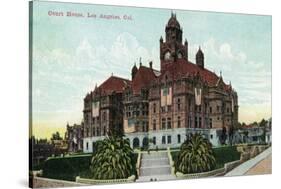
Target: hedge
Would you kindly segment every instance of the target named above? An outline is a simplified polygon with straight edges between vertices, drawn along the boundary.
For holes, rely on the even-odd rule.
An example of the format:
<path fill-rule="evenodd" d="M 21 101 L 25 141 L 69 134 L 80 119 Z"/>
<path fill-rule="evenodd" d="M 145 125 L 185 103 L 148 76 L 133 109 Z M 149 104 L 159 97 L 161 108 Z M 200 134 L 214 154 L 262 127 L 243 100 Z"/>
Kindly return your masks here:
<path fill-rule="evenodd" d="M 57 179 L 62 180 L 75 181 L 76 176 L 83 174 L 85 174 L 85 172 L 88 172 L 90 166 L 92 155 L 84 155 L 82 156 L 72 156 L 68 157 L 50 158 L 44 163 L 43 168 L 43 177 Z"/>

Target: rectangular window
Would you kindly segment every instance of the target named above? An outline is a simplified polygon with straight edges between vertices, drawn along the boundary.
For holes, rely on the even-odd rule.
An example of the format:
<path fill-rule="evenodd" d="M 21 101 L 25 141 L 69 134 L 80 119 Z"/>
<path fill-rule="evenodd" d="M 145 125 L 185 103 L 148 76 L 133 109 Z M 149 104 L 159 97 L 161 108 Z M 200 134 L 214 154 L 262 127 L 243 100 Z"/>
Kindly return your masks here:
<path fill-rule="evenodd" d="M 182 104 L 178 104 L 177 103 L 177 108 L 179 112 L 181 108 L 181 106 L 180 105 Z"/>
<path fill-rule="evenodd" d="M 202 126 L 202 119 L 203 118 L 199 117 L 199 123 L 198 127 L 201 128 Z"/>
<path fill-rule="evenodd" d="M 88 150 L 89 145 L 87 141 L 86 146 L 86 150 Z"/>
<path fill-rule="evenodd" d="M 192 120 L 191 116 L 188 116 L 188 128 L 191 128 L 192 126 Z"/>
<path fill-rule="evenodd" d="M 210 112 L 211 114 L 212 112 L 212 107 L 209 108 Z"/>
<path fill-rule="evenodd" d="M 169 134 L 167 141 L 168 139 L 168 144 L 171 144 L 171 136 Z"/>
<path fill-rule="evenodd" d="M 104 126 L 104 132 L 103 130 L 105 136 L 106 134 L 106 126 Z"/>
<path fill-rule="evenodd" d="M 195 117 L 195 128 L 199 127 L 198 126 L 197 117 Z"/>
<path fill-rule="evenodd" d="M 171 110 L 171 106 L 168 105 L 167 107 L 167 111 L 170 112 Z"/>
<path fill-rule="evenodd" d="M 153 137 L 153 144 L 156 145 L 156 137 Z"/>
<path fill-rule="evenodd" d="M 162 144 L 166 144 L 166 137 L 164 136 L 162 136 Z"/>
<path fill-rule="evenodd" d="M 210 123 L 210 128 L 212 128 L 212 119 L 211 117 L 209 121 Z"/>
<path fill-rule="evenodd" d="M 88 127 L 86 130 L 86 135 L 89 136 L 90 136 L 90 132 Z"/>
<path fill-rule="evenodd" d="M 153 107 L 153 113 L 156 113 L 156 104 L 154 102 Z"/>
<path fill-rule="evenodd" d="M 153 130 L 156 130 L 156 120 L 153 120 Z"/>
<path fill-rule="evenodd" d="M 181 126 L 181 119 L 182 118 L 178 117 L 177 127 L 180 128 Z"/>
<path fill-rule="evenodd" d="M 164 118 L 162 118 L 162 129 L 166 129 L 166 119 Z"/>
<path fill-rule="evenodd" d="M 191 99 L 189 99 L 188 102 L 188 110 L 191 111 Z"/>
<path fill-rule="evenodd" d="M 171 118 L 168 118 L 167 125 L 168 129 L 171 129 Z"/>
<path fill-rule="evenodd" d="M 181 135 L 179 134 L 177 135 L 178 143 L 181 143 Z"/>
<path fill-rule="evenodd" d="M 145 132 L 145 122 L 142 122 L 142 131 Z"/>

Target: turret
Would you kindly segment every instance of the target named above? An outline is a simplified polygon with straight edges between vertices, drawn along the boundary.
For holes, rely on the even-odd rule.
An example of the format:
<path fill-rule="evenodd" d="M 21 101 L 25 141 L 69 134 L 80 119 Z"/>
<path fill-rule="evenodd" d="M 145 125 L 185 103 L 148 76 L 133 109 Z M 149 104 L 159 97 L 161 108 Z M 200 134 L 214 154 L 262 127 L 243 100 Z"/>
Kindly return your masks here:
<path fill-rule="evenodd" d="M 131 71 L 132 80 L 133 80 L 138 70 L 138 67 L 137 69 L 136 65 L 135 63 Z"/>
<path fill-rule="evenodd" d="M 199 46 L 199 49 L 197 53 L 196 54 L 196 65 L 203 69 L 204 69 L 204 54 Z"/>

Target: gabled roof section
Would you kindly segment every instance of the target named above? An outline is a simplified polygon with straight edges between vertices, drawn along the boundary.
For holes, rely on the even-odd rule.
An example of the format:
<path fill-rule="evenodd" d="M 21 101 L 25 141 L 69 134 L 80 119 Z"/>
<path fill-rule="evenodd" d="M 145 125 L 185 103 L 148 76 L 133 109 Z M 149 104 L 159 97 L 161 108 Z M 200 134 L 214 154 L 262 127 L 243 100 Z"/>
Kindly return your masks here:
<path fill-rule="evenodd" d="M 219 82 L 222 82 L 224 90 L 225 89 L 229 89 L 228 85 L 225 84 L 222 79 L 213 72 L 212 72 L 205 68 L 202 68 L 191 62 L 189 62 L 183 59 L 180 59 L 175 62 L 166 65 L 164 70 L 162 70 L 162 75 L 161 73 L 160 79 L 164 76 L 166 72 L 170 72 L 173 76 L 173 79 L 178 79 L 185 76 L 196 76 L 198 73 L 203 80 L 205 82 L 209 85 L 207 86 L 217 86 L 215 85 Z"/>
<path fill-rule="evenodd" d="M 120 93 L 122 93 L 125 87 L 131 85 L 131 81 L 120 77 L 112 76 L 110 77 L 100 85 L 97 89 L 101 91 L 101 93 L 110 94 L 113 92 Z"/>
<path fill-rule="evenodd" d="M 138 71 L 135 76 L 133 80 L 132 81 L 132 86 L 133 94 L 140 94 L 142 88 L 149 86 L 149 85 L 152 81 L 156 79 L 157 76 L 155 74 L 157 71 L 151 68 L 146 67 L 141 65 L 138 70 Z"/>

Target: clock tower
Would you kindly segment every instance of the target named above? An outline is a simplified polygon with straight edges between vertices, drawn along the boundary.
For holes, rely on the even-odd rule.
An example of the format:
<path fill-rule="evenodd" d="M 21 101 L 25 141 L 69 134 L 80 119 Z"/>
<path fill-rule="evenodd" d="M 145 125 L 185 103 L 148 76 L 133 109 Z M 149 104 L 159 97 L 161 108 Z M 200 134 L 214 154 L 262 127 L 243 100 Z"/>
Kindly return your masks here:
<path fill-rule="evenodd" d="M 168 22 L 165 29 L 166 36 L 165 37 L 165 43 L 161 35 L 160 42 L 160 54 L 161 70 L 165 69 L 166 64 L 174 63 L 178 60 L 181 59 L 188 60 L 188 43 L 186 39 L 183 45 L 182 40 L 182 29 L 180 26 L 179 22 L 177 21 L 176 14 L 172 13 L 171 12 L 171 17 Z"/>

